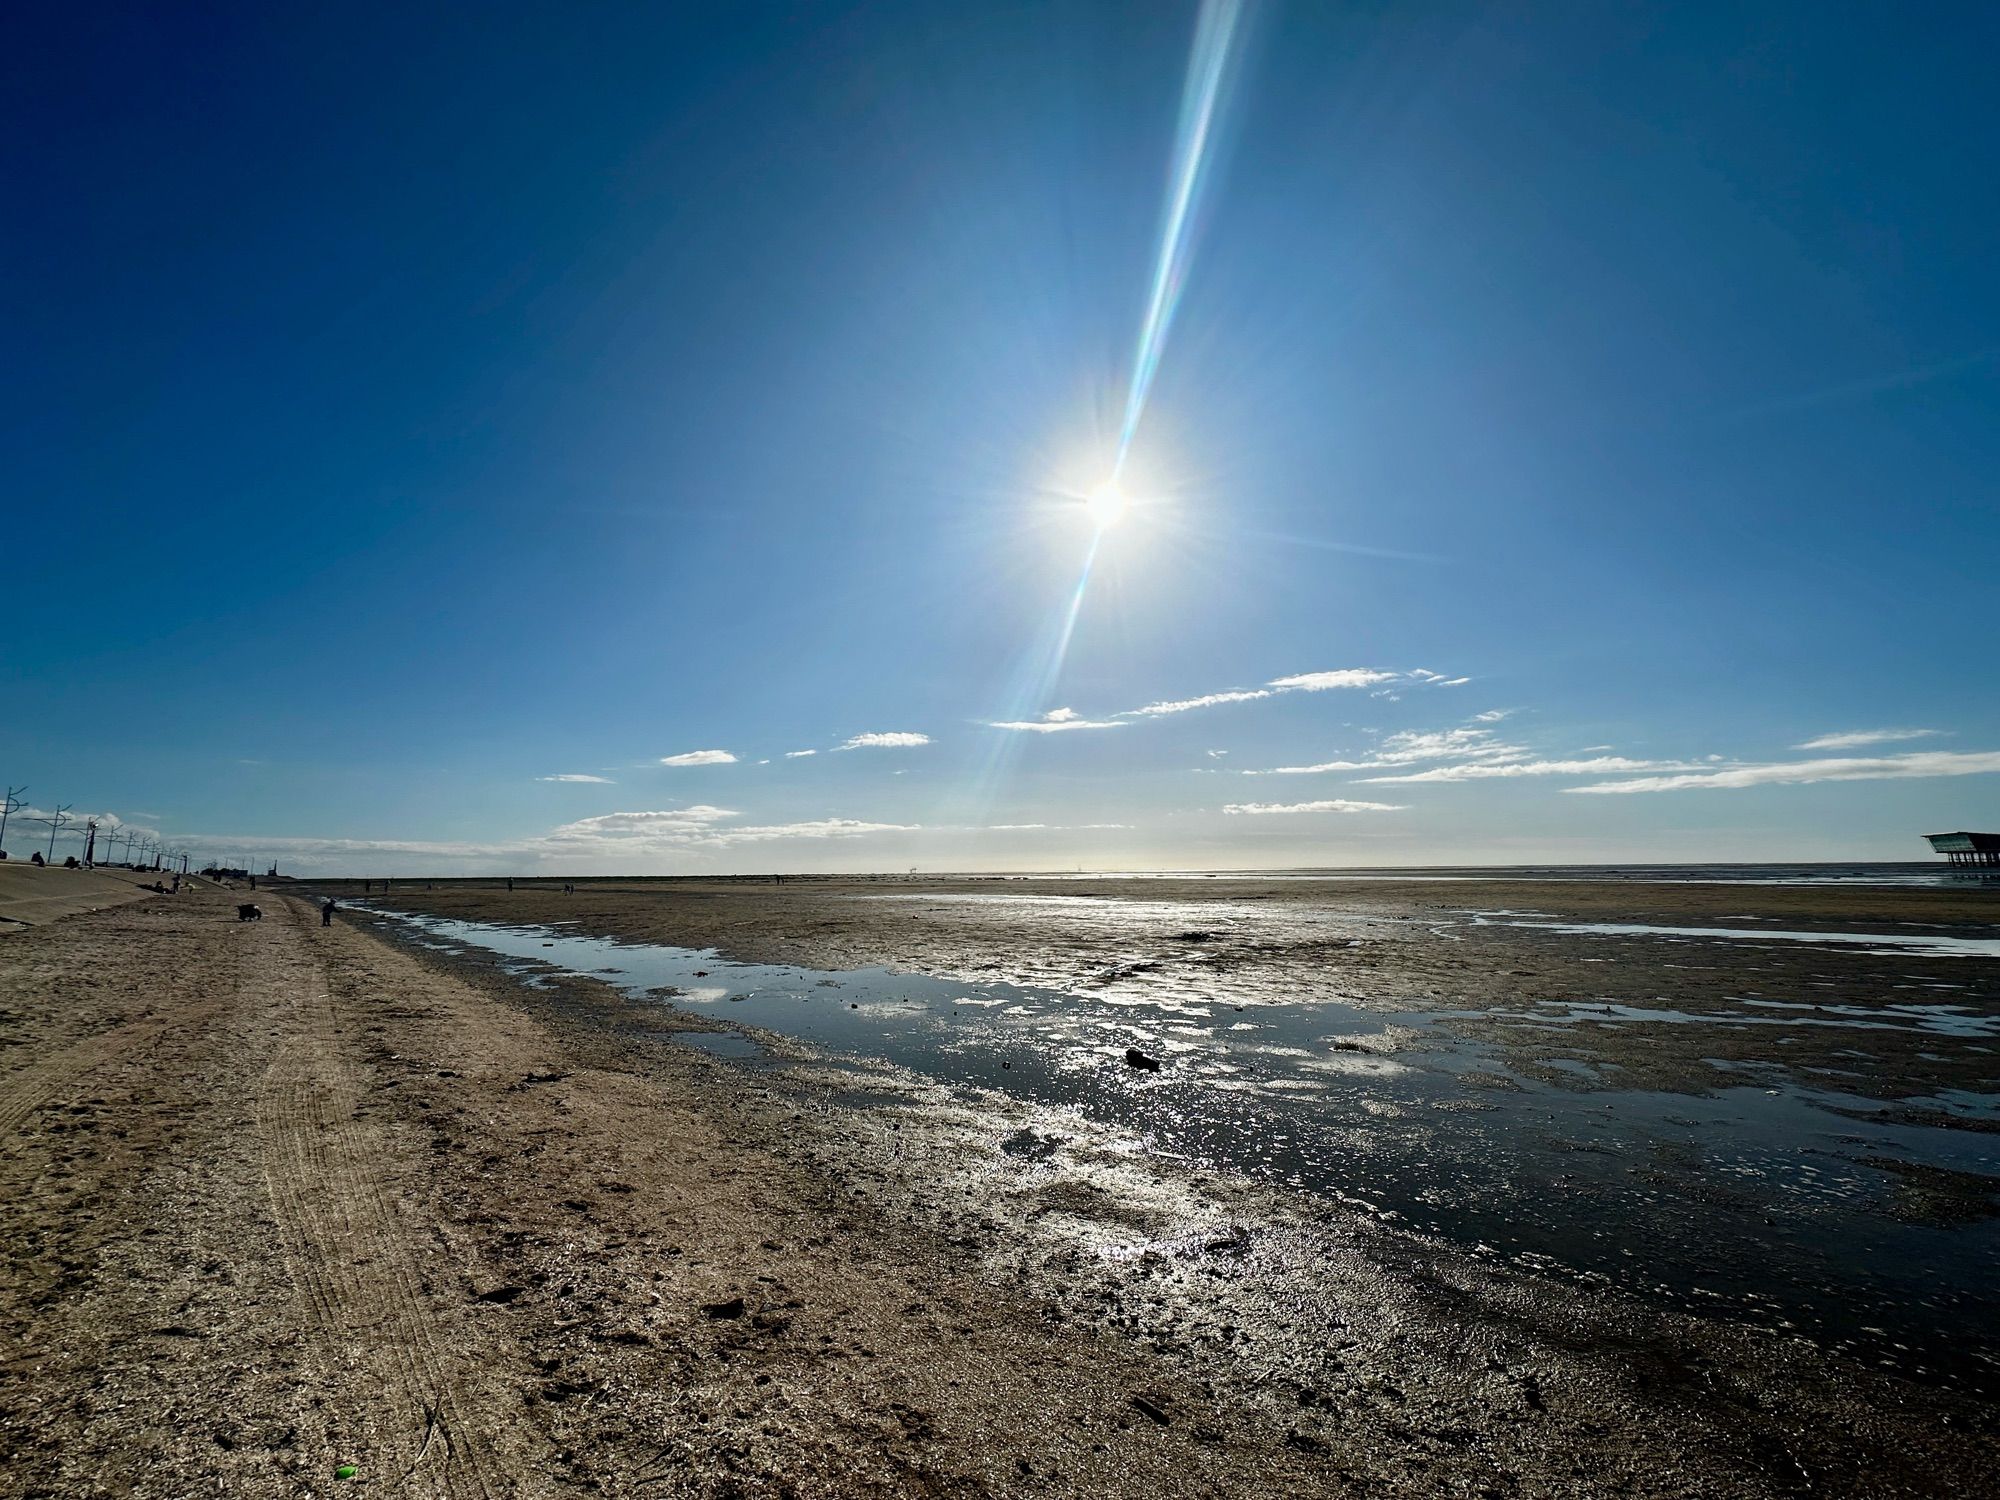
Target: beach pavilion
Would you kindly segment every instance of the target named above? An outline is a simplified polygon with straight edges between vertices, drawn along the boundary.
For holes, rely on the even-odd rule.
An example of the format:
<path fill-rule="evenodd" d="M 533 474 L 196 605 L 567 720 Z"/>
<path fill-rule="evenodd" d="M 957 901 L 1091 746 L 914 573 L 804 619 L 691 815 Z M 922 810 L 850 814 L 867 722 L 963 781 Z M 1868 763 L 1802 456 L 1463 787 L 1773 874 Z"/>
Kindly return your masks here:
<path fill-rule="evenodd" d="M 1935 852 L 1945 855 L 1952 864 L 1959 865 L 2000 866 L 2000 833 L 1960 832 L 1925 835 Z"/>

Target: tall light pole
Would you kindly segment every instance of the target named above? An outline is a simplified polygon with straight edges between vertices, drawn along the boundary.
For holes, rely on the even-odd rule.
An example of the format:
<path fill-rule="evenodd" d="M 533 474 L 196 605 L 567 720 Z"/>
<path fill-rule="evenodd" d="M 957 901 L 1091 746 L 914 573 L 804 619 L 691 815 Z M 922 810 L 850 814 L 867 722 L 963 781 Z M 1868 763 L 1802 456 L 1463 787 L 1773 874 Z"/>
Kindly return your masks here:
<path fill-rule="evenodd" d="M 5 791 L 4 798 L 0 798 L 0 849 L 4 849 L 5 828 L 7 819 L 13 811 L 20 810 L 24 805 L 20 798 L 28 788 L 24 785 L 20 787 L 8 787 Z"/>
<path fill-rule="evenodd" d="M 51 829 L 46 859 L 52 863 L 54 844 L 59 830 L 69 819 L 67 815 L 69 809 L 73 804 L 58 804 L 49 817 L 36 820 L 47 824 Z"/>
<path fill-rule="evenodd" d="M 86 867 L 94 866 L 98 826 L 97 821 L 93 818 L 86 821 L 86 839 L 83 859 Z"/>

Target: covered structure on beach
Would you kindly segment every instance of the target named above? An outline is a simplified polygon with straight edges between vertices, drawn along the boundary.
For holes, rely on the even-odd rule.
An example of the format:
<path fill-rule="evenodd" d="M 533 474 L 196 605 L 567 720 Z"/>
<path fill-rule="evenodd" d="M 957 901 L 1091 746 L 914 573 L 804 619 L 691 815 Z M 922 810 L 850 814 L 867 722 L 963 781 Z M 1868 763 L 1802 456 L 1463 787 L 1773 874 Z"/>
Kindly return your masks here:
<path fill-rule="evenodd" d="M 1950 862 L 1956 865 L 2000 866 L 2000 833 L 1960 832 L 1925 835 L 1935 852 L 1945 855 Z"/>

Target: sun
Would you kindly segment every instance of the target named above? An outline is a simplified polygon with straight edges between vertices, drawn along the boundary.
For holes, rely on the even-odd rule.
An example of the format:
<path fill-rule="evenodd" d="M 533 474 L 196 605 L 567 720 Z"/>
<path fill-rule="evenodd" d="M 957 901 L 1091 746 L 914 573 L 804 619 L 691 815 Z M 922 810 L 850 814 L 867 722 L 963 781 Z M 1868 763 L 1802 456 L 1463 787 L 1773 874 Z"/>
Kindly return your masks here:
<path fill-rule="evenodd" d="M 1100 531 L 1107 529 L 1116 523 L 1124 514 L 1128 506 L 1127 498 L 1115 482 L 1107 482 L 1086 496 L 1085 505 L 1091 519 Z"/>

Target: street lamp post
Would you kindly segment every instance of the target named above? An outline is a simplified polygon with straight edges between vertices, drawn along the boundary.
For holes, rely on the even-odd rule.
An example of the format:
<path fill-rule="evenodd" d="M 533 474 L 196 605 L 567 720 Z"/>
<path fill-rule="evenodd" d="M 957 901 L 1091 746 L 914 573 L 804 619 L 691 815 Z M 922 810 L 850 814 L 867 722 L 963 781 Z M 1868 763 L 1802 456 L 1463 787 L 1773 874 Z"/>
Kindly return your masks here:
<path fill-rule="evenodd" d="M 9 786 L 5 791 L 4 797 L 0 797 L 0 850 L 4 849 L 6 821 L 13 811 L 20 810 L 24 805 L 19 798 L 28 788 L 24 785 L 17 788 Z"/>
<path fill-rule="evenodd" d="M 51 829 L 46 857 L 47 861 L 52 862 L 54 846 L 60 828 L 69 821 L 68 810 L 74 804 L 58 804 L 49 817 L 37 820 L 48 824 Z"/>

